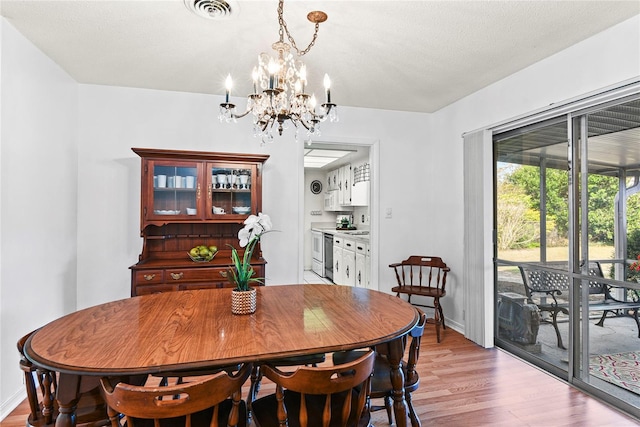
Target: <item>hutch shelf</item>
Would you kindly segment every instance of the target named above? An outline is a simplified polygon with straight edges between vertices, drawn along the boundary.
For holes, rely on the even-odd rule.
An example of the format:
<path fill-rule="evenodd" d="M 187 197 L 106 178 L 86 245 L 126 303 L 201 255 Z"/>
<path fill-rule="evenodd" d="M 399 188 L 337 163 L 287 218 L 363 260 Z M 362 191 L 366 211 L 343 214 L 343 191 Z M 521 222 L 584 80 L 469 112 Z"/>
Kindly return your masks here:
<path fill-rule="evenodd" d="M 239 247 L 237 235 L 247 217 L 260 212 L 262 207 L 262 166 L 269 156 L 265 155 L 131 148 L 141 159 L 141 185 L 140 232 L 143 239 L 143 247 L 138 262 L 132 266 L 131 296 L 160 292 L 206 288 L 232 287 L 226 275 L 232 260 L 230 245 L 243 252 Z M 193 262 L 188 255 L 188 250 L 197 245 L 216 246 L 219 251 L 210 262 Z M 251 263 L 258 277 L 264 277 L 266 261 L 262 258 L 258 243 Z"/>

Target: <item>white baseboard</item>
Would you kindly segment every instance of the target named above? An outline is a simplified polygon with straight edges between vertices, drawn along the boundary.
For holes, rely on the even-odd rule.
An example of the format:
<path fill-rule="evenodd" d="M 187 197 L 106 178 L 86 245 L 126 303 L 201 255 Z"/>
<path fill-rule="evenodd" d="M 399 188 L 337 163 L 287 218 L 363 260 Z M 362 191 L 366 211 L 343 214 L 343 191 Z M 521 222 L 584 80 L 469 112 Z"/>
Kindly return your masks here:
<path fill-rule="evenodd" d="M 4 400 L 0 406 L 0 421 L 4 420 L 8 415 L 26 399 L 26 391 L 23 387 L 22 389 L 17 391 L 5 401 Z"/>

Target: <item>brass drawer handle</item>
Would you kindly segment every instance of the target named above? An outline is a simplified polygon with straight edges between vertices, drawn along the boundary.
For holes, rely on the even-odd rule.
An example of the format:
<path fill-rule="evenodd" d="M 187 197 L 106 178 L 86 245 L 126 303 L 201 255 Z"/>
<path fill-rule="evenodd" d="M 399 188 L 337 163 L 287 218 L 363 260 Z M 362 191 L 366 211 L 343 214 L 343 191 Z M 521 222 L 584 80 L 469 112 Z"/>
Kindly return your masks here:
<path fill-rule="evenodd" d="M 183 272 L 179 272 L 181 273 L 170 273 L 171 277 L 175 280 L 179 280 L 179 279 L 183 278 Z"/>
<path fill-rule="evenodd" d="M 150 281 L 154 279 L 156 275 L 154 274 L 146 274 L 143 276 L 145 280 Z"/>
<path fill-rule="evenodd" d="M 227 272 L 225 271 L 220 271 L 219 273 L 221 277 L 227 278 Z"/>

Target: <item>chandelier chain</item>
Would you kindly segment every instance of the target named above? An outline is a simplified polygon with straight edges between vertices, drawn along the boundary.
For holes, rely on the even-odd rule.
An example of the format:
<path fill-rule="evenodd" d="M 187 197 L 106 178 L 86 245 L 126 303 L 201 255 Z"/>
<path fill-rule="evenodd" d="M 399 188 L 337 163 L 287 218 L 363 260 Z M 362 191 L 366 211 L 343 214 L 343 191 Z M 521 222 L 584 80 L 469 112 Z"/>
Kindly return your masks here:
<path fill-rule="evenodd" d="M 309 52 L 315 44 L 317 37 L 319 29 L 319 22 L 316 22 L 313 36 L 311 41 L 305 49 L 301 51 L 297 46 L 292 36 L 289 31 L 286 23 L 283 17 L 283 8 L 284 0 L 279 0 L 278 10 L 279 30 L 280 42 L 284 42 L 284 33 L 286 33 L 288 41 L 290 42 L 292 47 L 296 50 L 298 56 L 302 56 Z"/>

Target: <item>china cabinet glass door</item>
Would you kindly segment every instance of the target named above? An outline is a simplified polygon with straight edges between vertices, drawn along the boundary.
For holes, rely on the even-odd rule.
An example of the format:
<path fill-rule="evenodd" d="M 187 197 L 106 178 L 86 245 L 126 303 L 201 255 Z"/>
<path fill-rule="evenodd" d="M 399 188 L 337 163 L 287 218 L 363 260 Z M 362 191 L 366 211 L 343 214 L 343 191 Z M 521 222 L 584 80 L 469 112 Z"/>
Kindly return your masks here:
<path fill-rule="evenodd" d="M 198 164 L 191 162 L 152 162 L 153 188 L 152 216 L 192 216 L 201 215 L 198 208 L 198 199 L 200 187 L 198 179 Z"/>
<path fill-rule="evenodd" d="M 256 174 L 257 170 L 254 165 L 231 164 L 217 163 L 207 163 L 207 177 L 211 180 L 208 184 L 210 190 L 208 200 L 207 215 L 212 215 L 214 219 L 226 215 L 243 215 L 256 214 L 255 209 L 255 201 L 252 196 L 254 187 L 256 184 Z"/>

